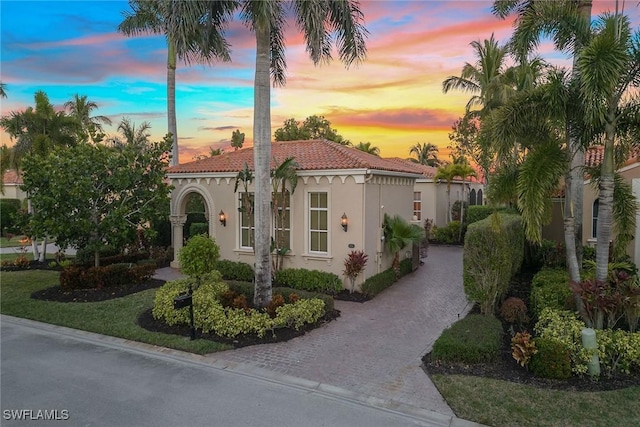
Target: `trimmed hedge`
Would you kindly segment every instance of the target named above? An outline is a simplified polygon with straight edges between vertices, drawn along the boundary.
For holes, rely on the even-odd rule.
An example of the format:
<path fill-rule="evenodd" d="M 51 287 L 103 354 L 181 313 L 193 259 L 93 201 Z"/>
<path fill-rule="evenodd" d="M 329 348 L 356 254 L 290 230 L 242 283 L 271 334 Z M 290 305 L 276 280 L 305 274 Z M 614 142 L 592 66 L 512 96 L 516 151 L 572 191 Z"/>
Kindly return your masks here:
<path fill-rule="evenodd" d="M 535 376 L 543 378 L 558 379 L 566 379 L 570 378 L 572 374 L 571 365 L 571 360 L 568 348 L 561 342 L 551 339 L 540 337 L 534 340 L 538 352 L 533 355 L 529 364 L 529 368 Z"/>
<path fill-rule="evenodd" d="M 471 224 L 482 220 L 488 217 L 495 212 L 506 214 L 519 214 L 515 208 L 505 207 L 497 207 L 486 205 L 473 205 L 468 207 L 466 218 L 466 223 Z"/>
<path fill-rule="evenodd" d="M 542 268 L 533 278 L 531 284 L 530 302 L 533 311 L 537 316 L 546 308 L 558 310 L 569 310 L 573 308 L 573 295 L 569 283 L 569 275 L 566 269 L 560 269 Z"/>
<path fill-rule="evenodd" d="M 331 295 L 335 295 L 343 289 L 342 280 L 336 274 L 315 270 L 310 270 L 299 268 L 290 268 L 277 271 L 275 274 L 275 284 L 279 287 L 287 287 L 299 290 L 304 290 L 314 292 L 319 292 Z"/>
<path fill-rule="evenodd" d="M 431 232 L 431 239 L 439 243 L 450 244 L 460 243 L 460 231 L 461 223 L 458 221 L 452 221 L 443 227 L 436 227 L 434 226 Z"/>
<path fill-rule="evenodd" d="M 495 311 L 495 306 L 508 288 L 510 280 L 521 268 L 524 257 L 524 233 L 520 215 L 497 214 L 471 224 L 466 233 L 463 258 L 463 281 L 465 292 L 469 300 L 478 303 L 482 314 L 493 315 Z"/>
<path fill-rule="evenodd" d="M 400 273 L 398 278 L 392 268 L 389 269 L 370 277 L 361 285 L 361 289 L 362 293 L 372 298 L 395 283 L 400 278 L 412 272 L 412 259 L 405 259 L 400 262 Z"/>
<path fill-rule="evenodd" d="M 471 314 L 448 327 L 434 343 L 431 355 L 432 359 L 444 362 L 481 363 L 496 361 L 500 357 L 500 353 L 503 330 L 501 322 L 495 317 L 476 314 Z"/>
<path fill-rule="evenodd" d="M 116 263 L 105 266 L 85 268 L 74 265 L 64 268 L 60 275 L 60 285 L 63 290 L 90 289 L 95 288 L 99 289 L 119 286 L 136 284 L 144 282 L 152 277 L 156 269 L 156 265 L 154 261 L 150 260 L 144 260 L 137 264 L 123 263 Z"/>
<path fill-rule="evenodd" d="M 254 271 L 251 265 L 243 262 L 220 259 L 214 263 L 213 268 L 221 273 L 223 279 L 228 280 L 232 280 L 250 282 L 254 281 Z"/>

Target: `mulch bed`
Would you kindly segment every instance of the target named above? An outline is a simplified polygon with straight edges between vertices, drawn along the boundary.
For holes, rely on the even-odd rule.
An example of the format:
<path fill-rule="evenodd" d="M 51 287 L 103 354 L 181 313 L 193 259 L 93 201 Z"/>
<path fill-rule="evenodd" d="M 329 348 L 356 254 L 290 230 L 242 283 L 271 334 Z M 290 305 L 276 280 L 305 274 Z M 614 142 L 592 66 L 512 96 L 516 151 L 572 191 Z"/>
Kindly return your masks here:
<path fill-rule="evenodd" d="M 432 360 L 430 352 L 422 357 L 423 368 L 428 375 L 436 374 L 477 376 L 490 378 L 534 386 L 540 388 L 570 391 L 591 392 L 621 389 L 633 386 L 640 386 L 640 374 L 628 375 L 618 373 L 611 377 L 607 377 L 603 372 L 598 379 L 592 379 L 587 376 L 581 377 L 574 376 L 566 380 L 554 380 L 535 377 L 532 373 L 519 365 L 512 356 L 511 345 L 511 335 L 508 330 L 510 326 L 503 322 L 504 332 L 500 358 L 497 362 L 480 364 L 446 363 Z M 512 279 L 509 291 L 507 296 L 514 296 L 523 299 L 528 306 L 530 283 L 533 274 L 529 272 L 524 272 Z M 479 313 L 477 306 L 471 311 Z"/>
<path fill-rule="evenodd" d="M 31 294 L 31 298 L 41 300 L 63 302 L 98 302 L 121 297 L 146 290 L 161 287 L 165 282 L 164 280 L 154 279 L 153 278 L 142 283 L 133 285 L 128 285 L 98 289 L 81 289 L 70 291 L 65 291 L 59 285 L 35 292 Z"/>

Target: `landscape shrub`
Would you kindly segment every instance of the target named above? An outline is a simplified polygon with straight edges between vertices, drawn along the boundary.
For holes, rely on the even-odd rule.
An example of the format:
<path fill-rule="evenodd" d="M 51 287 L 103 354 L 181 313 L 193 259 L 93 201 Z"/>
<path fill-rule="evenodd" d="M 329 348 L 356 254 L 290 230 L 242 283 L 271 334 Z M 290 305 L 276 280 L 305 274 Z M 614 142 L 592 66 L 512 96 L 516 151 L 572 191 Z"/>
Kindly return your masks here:
<path fill-rule="evenodd" d="M 522 264 L 524 256 L 524 233 L 520 217 L 516 215 L 497 214 L 489 217 L 470 225 L 466 235 L 463 256 L 463 283 L 465 292 L 469 300 L 478 303 L 482 314 L 491 315 L 495 312 L 495 306 L 508 288 L 510 280 L 519 270 Z"/>
<path fill-rule="evenodd" d="M 503 303 L 500 310 L 501 317 L 508 323 L 521 325 L 529 321 L 527 314 L 527 309 L 526 305 L 522 299 L 515 297 L 508 297 Z"/>
<path fill-rule="evenodd" d="M 460 206 L 461 202 L 460 200 L 456 200 L 453 204 L 451 208 L 451 217 L 453 221 L 461 221 L 460 214 Z M 464 218 L 463 218 L 466 224 L 466 220 L 468 213 L 468 204 L 465 200 L 463 210 Z"/>
<path fill-rule="evenodd" d="M 501 322 L 494 317 L 475 314 L 471 314 L 456 322 L 442 333 L 434 343 L 431 355 L 433 359 L 445 362 L 480 363 L 492 362 L 499 358 L 503 331 Z"/>
<path fill-rule="evenodd" d="M 229 288 L 222 280 L 221 275 L 215 271 L 202 277 L 200 286 L 193 291 L 194 325 L 204 333 L 213 332 L 219 335 L 232 338 L 242 334 L 256 333 L 259 337 L 263 337 L 267 332 L 283 327 L 292 327 L 298 329 L 306 324 L 318 321 L 325 313 L 325 305 L 323 300 L 318 298 L 306 299 L 299 299 L 292 303 L 276 307 L 276 315 L 273 319 L 267 312 L 254 309 L 223 307 L 220 301 Z M 188 310 L 173 310 L 173 299 L 177 296 L 186 292 L 190 284 L 193 286 L 195 280 L 188 278 L 168 282 L 157 291 L 152 312 L 154 318 L 164 320 L 168 325 L 183 324 L 188 324 Z"/>
<path fill-rule="evenodd" d="M 21 201 L 18 199 L 0 199 L 0 230 L 2 233 L 2 235 L 6 237 L 5 233 L 16 233 L 15 225 L 16 225 L 14 217 L 21 208 Z"/>
<path fill-rule="evenodd" d="M 331 295 L 335 295 L 343 289 L 342 280 L 336 274 L 315 270 L 310 270 L 299 268 L 289 268 L 280 270 L 275 273 L 275 280 L 276 286 L 285 287 L 302 290 L 325 293 Z"/>
<path fill-rule="evenodd" d="M 361 286 L 362 293 L 369 297 L 374 297 L 395 283 L 400 278 L 412 272 L 412 264 L 411 259 L 405 259 L 400 262 L 399 275 L 396 275 L 392 268 L 367 278 Z"/>
<path fill-rule="evenodd" d="M 94 250 L 87 248 L 81 248 L 76 251 L 75 263 L 79 265 L 94 265 Z M 119 254 L 119 250 L 117 248 L 109 246 L 105 246 L 99 249 L 101 265 L 104 265 L 104 260 L 109 257 L 115 256 Z"/>
<path fill-rule="evenodd" d="M 460 242 L 460 231 L 461 223 L 458 221 L 452 221 L 443 227 L 436 227 L 435 225 L 431 231 L 431 239 L 439 243 L 448 244 L 454 244 Z"/>
<path fill-rule="evenodd" d="M 523 367 L 527 367 L 533 355 L 537 353 L 535 342 L 527 331 L 516 333 L 511 340 L 512 357 Z"/>
<path fill-rule="evenodd" d="M 96 288 L 98 289 L 142 283 L 151 278 L 155 272 L 156 268 L 155 262 L 145 262 L 140 264 L 120 263 L 97 267 L 84 267 L 76 265 L 70 265 L 63 268 L 60 275 L 60 285 L 63 290 L 88 289 Z"/>
<path fill-rule="evenodd" d="M 599 359 L 606 375 L 610 376 L 618 372 L 629 374 L 633 371 L 640 372 L 640 333 L 621 330 L 616 330 L 607 329 L 603 330 L 596 330 Z"/>
<path fill-rule="evenodd" d="M 557 242 L 550 240 L 544 239 L 538 244 L 530 244 L 531 256 L 531 263 L 534 267 L 541 268 L 566 268 L 566 255 L 565 248 L 563 243 Z"/>
<path fill-rule="evenodd" d="M 572 309 L 574 304 L 573 294 L 569 285 L 569 275 L 566 269 L 553 268 L 542 268 L 533 278 L 531 284 L 530 302 L 532 307 L 532 310 L 537 316 L 543 309 L 548 308 L 558 310 L 568 310 Z"/>
<path fill-rule="evenodd" d="M 571 361 L 571 369 L 576 374 L 581 375 L 587 373 L 587 364 L 591 358 L 591 353 L 582 346 L 581 330 L 586 327 L 583 321 L 577 318 L 576 313 L 569 311 L 546 308 L 542 310 L 539 315 L 539 319 L 534 328 L 538 337 L 545 338 L 559 342 L 568 350 Z"/>
<path fill-rule="evenodd" d="M 205 223 L 199 222 L 195 222 L 190 224 L 189 232 L 189 236 L 193 237 L 194 236 L 202 234 L 207 235 L 208 235 L 208 231 L 209 227 L 208 223 L 204 222 Z"/>
<path fill-rule="evenodd" d="M 518 212 L 515 208 L 505 207 L 497 207 L 486 205 L 472 205 L 469 206 L 465 215 L 466 219 L 466 223 L 469 225 L 489 217 L 492 213 L 496 212 L 506 214 L 517 214 Z"/>
<path fill-rule="evenodd" d="M 182 273 L 189 276 L 198 278 L 214 270 L 214 264 L 219 258 L 219 247 L 213 238 L 205 235 L 195 235 L 190 238 L 187 243 L 179 252 L 178 256 Z"/>
<path fill-rule="evenodd" d="M 539 337 L 535 339 L 535 344 L 537 351 L 532 357 L 528 367 L 534 375 L 541 378 L 560 379 L 565 379 L 570 378 L 572 374 L 570 354 L 566 346 L 561 342 L 548 338 Z"/>
<path fill-rule="evenodd" d="M 254 271 L 251 265 L 243 262 L 220 259 L 214 263 L 213 268 L 221 273 L 223 279 L 250 282 L 254 280 Z"/>

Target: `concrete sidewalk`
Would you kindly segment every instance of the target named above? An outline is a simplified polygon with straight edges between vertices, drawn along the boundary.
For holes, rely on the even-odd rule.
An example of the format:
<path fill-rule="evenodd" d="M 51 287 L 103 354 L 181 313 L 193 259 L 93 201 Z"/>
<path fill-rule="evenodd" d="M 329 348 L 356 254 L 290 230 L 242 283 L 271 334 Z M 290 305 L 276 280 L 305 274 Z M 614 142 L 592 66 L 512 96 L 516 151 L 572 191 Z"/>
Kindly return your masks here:
<path fill-rule="evenodd" d="M 465 315 L 469 308 L 462 286 L 462 247 L 433 246 L 429 250 L 429 256 L 417 271 L 405 277 L 371 301 L 361 304 L 336 300 L 336 307 L 342 315 L 335 321 L 287 342 L 247 347 L 213 354 L 203 358 L 217 364 L 222 360 L 272 373 L 335 386 L 351 392 L 387 402 L 387 407 L 404 406 L 435 412 L 446 418 L 455 416 L 421 367 L 421 357 L 430 350 L 435 340 L 443 330 Z M 156 277 L 168 280 L 181 276 L 173 269 L 160 269 Z"/>

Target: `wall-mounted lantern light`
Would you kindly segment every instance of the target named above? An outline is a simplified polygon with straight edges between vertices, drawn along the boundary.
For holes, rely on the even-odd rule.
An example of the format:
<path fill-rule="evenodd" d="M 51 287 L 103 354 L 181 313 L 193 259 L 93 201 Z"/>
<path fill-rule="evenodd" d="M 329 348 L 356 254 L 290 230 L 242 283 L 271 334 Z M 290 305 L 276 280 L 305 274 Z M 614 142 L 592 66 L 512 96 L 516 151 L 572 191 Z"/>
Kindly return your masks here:
<path fill-rule="evenodd" d="M 225 213 L 221 210 L 219 214 L 219 220 L 222 225 L 226 227 L 226 217 Z"/>
<path fill-rule="evenodd" d="M 344 231 L 347 232 L 348 226 L 348 218 L 344 212 L 341 218 L 341 225 Z"/>

